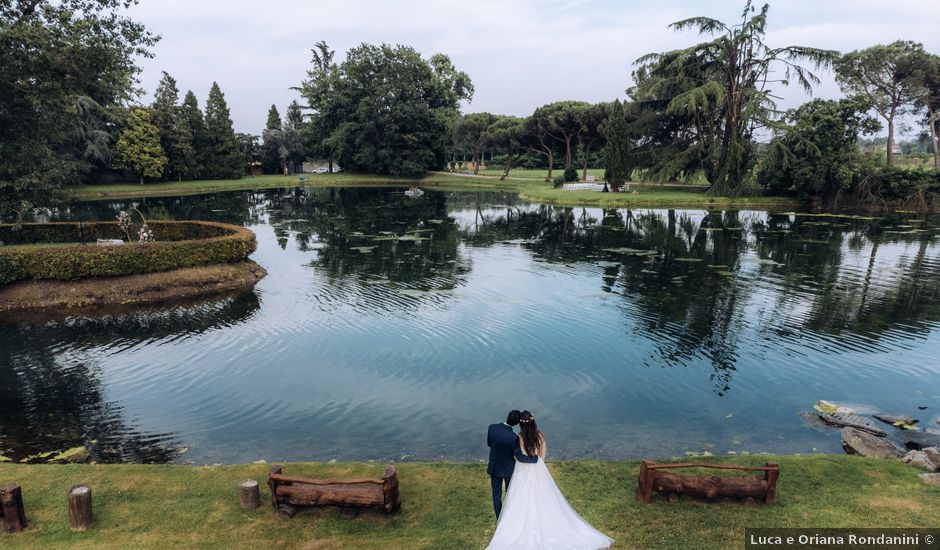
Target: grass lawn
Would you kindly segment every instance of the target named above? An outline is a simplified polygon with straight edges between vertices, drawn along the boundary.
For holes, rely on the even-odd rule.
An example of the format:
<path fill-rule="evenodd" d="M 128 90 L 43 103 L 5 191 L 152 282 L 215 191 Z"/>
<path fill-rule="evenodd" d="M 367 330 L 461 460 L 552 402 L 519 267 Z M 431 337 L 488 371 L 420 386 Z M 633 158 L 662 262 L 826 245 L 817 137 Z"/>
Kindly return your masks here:
<path fill-rule="evenodd" d="M 266 464 L 201 467 L 177 465 L 36 465 L 0 464 L 0 484 L 15 482 L 22 486 L 30 530 L 14 535 L 0 535 L 4 548 L 166 548 L 451 549 L 483 549 L 495 529 L 484 465 L 478 464 L 406 463 L 398 465 L 403 509 L 390 519 L 378 512 L 367 512 L 348 522 L 333 508 L 303 511 L 289 521 L 277 517 L 267 503 Z M 940 489 L 921 484 L 916 469 L 894 461 L 839 455 L 735 457 L 734 463 L 762 464 L 768 459 L 780 462 L 777 506 L 747 507 L 737 501 L 705 505 L 683 500 L 673 504 L 658 496 L 650 506 L 634 502 L 638 462 L 549 462 L 555 479 L 575 509 L 588 521 L 617 540 L 613 548 L 742 548 L 745 527 L 935 527 L 940 525 Z M 86 533 L 71 533 L 67 527 L 66 491 L 72 484 L 90 484 L 94 498 L 95 526 Z M 317 477 L 380 476 L 383 464 L 284 464 L 285 474 Z M 247 513 L 238 508 L 236 482 L 252 477 L 262 483 L 262 508 Z"/>
<path fill-rule="evenodd" d="M 548 169 L 532 169 L 514 168 L 510 171 L 509 178 L 516 179 L 529 179 L 539 181 L 544 181 L 547 176 Z M 503 172 L 503 167 L 492 163 L 488 168 L 480 170 L 480 175 L 501 177 Z M 601 168 L 588 168 L 588 176 L 595 176 L 599 181 L 603 181 L 605 169 Z M 563 175 L 564 169 L 555 169 L 553 172 L 553 178 Z M 583 174 L 582 169 L 578 168 L 579 177 Z"/>
<path fill-rule="evenodd" d="M 71 247 L 76 246 L 83 246 L 81 242 L 54 242 L 52 243 L 35 243 L 6 245 L 0 245 L 0 250 L 24 250 L 46 248 Z M 90 241 L 85 246 L 96 246 L 95 242 Z"/>
<path fill-rule="evenodd" d="M 132 198 L 150 196 L 175 196 L 236 190 L 297 187 L 302 186 L 315 187 L 406 186 L 417 185 L 422 187 L 451 191 L 488 191 L 517 193 L 522 200 L 571 206 L 618 207 L 716 207 L 792 208 L 802 205 L 802 201 L 784 197 L 741 197 L 733 199 L 706 195 L 700 190 L 688 187 L 675 187 L 646 184 L 633 184 L 631 188 L 638 193 L 600 193 L 588 191 L 563 191 L 538 179 L 511 179 L 504 181 L 492 176 L 467 176 L 433 171 L 419 180 L 347 173 L 329 174 L 309 174 L 303 182 L 298 176 L 275 175 L 248 177 L 236 180 L 205 180 L 143 184 L 113 184 L 79 185 L 65 188 L 72 199 Z"/>

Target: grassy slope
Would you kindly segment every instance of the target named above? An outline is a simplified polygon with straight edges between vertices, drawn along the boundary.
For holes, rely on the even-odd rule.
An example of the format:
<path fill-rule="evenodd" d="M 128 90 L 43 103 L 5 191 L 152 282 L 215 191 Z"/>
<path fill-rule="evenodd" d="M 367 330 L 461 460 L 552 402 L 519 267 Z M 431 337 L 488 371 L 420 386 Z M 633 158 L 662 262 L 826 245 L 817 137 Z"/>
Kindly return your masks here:
<path fill-rule="evenodd" d="M 366 512 L 350 522 L 341 518 L 337 509 L 305 510 L 291 520 L 280 520 L 266 503 L 258 511 L 242 512 L 237 505 L 236 482 L 248 478 L 266 480 L 266 464 L 207 467 L 130 465 L 30 465 L 0 464 L 0 485 L 14 481 L 22 485 L 31 530 L 12 536 L 1 535 L 4 548 L 204 548 L 404 548 L 463 549 L 484 547 L 495 529 L 489 498 L 489 483 L 482 464 L 399 464 L 403 509 L 391 519 L 377 512 Z M 734 501 L 704 506 L 691 502 L 668 503 L 658 496 L 650 506 L 634 502 L 638 463 L 578 462 L 549 463 L 556 480 L 574 507 L 590 522 L 616 539 L 615 548 L 692 548 L 743 547 L 745 527 L 923 527 L 940 525 L 940 490 L 920 484 L 916 470 L 899 462 L 846 456 L 780 456 L 779 505 L 750 508 Z M 95 526 L 87 533 L 68 532 L 65 494 L 69 485 L 89 483 L 94 493 Z M 382 465 L 302 463 L 285 465 L 285 474 L 321 477 L 356 475 L 380 476 Z M 762 464 L 766 457 L 736 457 L 736 463 Z M 262 486 L 263 503 L 269 498 L 266 486 Z"/>
<path fill-rule="evenodd" d="M 247 177 L 236 180 L 206 180 L 145 184 L 118 184 L 80 185 L 67 188 L 68 193 L 75 199 L 127 198 L 147 196 L 173 196 L 235 190 L 313 186 L 419 185 L 423 187 L 454 191 L 475 190 L 515 192 L 524 200 L 574 206 L 638 207 L 643 206 L 738 207 L 791 207 L 801 205 L 800 201 L 779 197 L 747 197 L 732 199 L 709 196 L 694 188 L 651 185 L 633 185 L 639 194 L 620 194 L 583 191 L 561 191 L 538 179 L 509 179 L 503 182 L 494 177 L 476 177 L 455 175 L 444 173 L 430 173 L 420 180 L 397 178 L 383 176 L 341 173 L 337 174 L 309 174 L 303 183 L 297 176 L 265 176 Z"/>

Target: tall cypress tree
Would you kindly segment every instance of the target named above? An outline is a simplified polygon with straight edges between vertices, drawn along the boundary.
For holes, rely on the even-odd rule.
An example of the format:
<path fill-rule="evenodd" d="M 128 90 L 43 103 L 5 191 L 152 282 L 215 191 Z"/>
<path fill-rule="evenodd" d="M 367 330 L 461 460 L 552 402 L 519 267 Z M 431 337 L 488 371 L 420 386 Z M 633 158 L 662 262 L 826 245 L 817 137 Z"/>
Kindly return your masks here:
<path fill-rule="evenodd" d="M 604 153 L 606 167 L 605 178 L 615 192 L 619 190 L 620 186 L 631 179 L 631 170 L 629 158 L 630 150 L 630 143 L 625 110 L 623 104 L 617 99 L 614 103 L 610 104 L 610 110 L 606 130 L 607 141 Z"/>
<path fill-rule="evenodd" d="M 303 141 L 302 133 L 302 129 L 304 125 L 303 116 L 300 104 L 295 99 L 288 107 L 286 114 L 286 118 L 283 130 L 283 146 L 286 150 L 286 160 L 293 173 L 299 171 L 306 156 L 306 148 Z"/>
<path fill-rule="evenodd" d="M 194 178 L 208 177 L 206 170 L 211 154 L 203 113 L 199 107 L 197 98 L 192 91 L 187 91 L 181 110 L 181 115 L 189 129 L 190 133 L 193 152 L 193 166 L 189 177 Z"/>
<path fill-rule="evenodd" d="M 238 145 L 230 116 L 230 112 L 223 94 L 218 85 L 215 81 L 210 90 L 206 105 L 205 123 L 210 153 L 206 176 L 210 178 L 238 178 L 243 175 L 244 165 L 242 154 Z"/>
<path fill-rule="evenodd" d="M 160 133 L 160 142 L 167 158 L 167 162 L 163 176 L 167 178 L 174 178 L 180 181 L 184 178 L 189 178 L 194 176 L 196 162 L 194 153 L 192 131 L 184 112 L 177 103 L 179 94 L 175 79 L 164 71 L 163 76 L 157 87 L 151 111 L 152 122 L 158 129 Z"/>
<path fill-rule="evenodd" d="M 281 150 L 283 142 L 282 121 L 276 106 L 272 105 L 268 112 L 267 123 L 262 135 L 263 140 L 262 149 L 262 169 L 264 173 L 276 173 L 280 172 L 283 164 L 283 157 L 287 155 L 281 155 Z"/>

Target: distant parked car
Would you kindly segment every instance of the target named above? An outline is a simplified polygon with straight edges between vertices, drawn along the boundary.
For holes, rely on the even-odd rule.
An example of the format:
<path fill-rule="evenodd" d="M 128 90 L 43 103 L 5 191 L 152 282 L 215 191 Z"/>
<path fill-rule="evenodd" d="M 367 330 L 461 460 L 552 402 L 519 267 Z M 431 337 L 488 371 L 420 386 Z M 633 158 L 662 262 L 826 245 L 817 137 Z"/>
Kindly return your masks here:
<path fill-rule="evenodd" d="M 315 169 L 315 173 L 318 174 L 324 174 L 328 172 L 328 169 L 325 167 L 319 167 Z"/>

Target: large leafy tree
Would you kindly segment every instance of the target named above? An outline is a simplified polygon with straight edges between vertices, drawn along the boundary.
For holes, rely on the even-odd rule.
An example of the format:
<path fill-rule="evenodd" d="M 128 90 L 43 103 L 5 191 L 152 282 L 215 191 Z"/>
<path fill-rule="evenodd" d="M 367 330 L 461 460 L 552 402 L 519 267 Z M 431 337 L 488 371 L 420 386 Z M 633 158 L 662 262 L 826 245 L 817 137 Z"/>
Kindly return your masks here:
<path fill-rule="evenodd" d="M 926 54 L 921 44 L 909 41 L 897 41 L 888 45 L 879 45 L 845 54 L 835 65 L 837 80 L 844 91 L 851 95 L 861 95 L 867 98 L 873 108 L 887 124 L 887 135 L 886 153 L 888 165 L 892 165 L 895 128 L 897 118 L 909 111 L 915 101 L 920 95 L 920 85 L 922 81 L 922 70 L 926 61 Z"/>
<path fill-rule="evenodd" d="M 577 144 L 582 163 L 582 180 L 586 180 L 592 151 L 595 147 L 602 146 L 605 135 L 605 128 L 607 121 L 607 106 L 603 104 L 587 104 L 577 110 L 577 118 L 581 125 L 581 129 L 577 136 Z"/>
<path fill-rule="evenodd" d="M 461 117 L 454 126 L 453 135 L 454 146 L 465 151 L 471 151 L 474 165 L 473 174 L 477 175 L 483 159 L 483 153 L 487 143 L 487 132 L 496 119 L 495 115 L 486 112 L 467 114 Z"/>
<path fill-rule="evenodd" d="M 311 114 L 315 149 L 327 152 L 349 170 L 404 176 L 419 176 L 427 170 L 443 166 L 452 125 L 459 115 L 459 101 L 471 98 L 473 89 L 468 76 L 454 68 L 448 57 L 438 54 L 424 60 L 412 47 L 363 44 L 348 51 L 346 60 L 338 66 L 326 61 L 322 67 L 315 64 L 301 90 Z"/>
<path fill-rule="evenodd" d="M 697 164 L 708 176 L 713 194 L 734 196 L 741 192 L 747 174 L 753 165 L 754 149 L 753 136 L 757 129 L 772 124 L 776 110 L 771 87 L 776 84 L 788 84 L 793 80 L 808 93 L 820 79 L 801 62 L 818 69 L 827 66 L 836 58 L 837 52 L 802 46 L 770 47 L 765 41 L 769 5 L 758 10 L 747 0 L 739 24 L 730 25 L 709 17 L 694 17 L 673 23 L 670 27 L 679 31 L 691 29 L 715 37 L 684 49 L 646 55 L 637 61 L 637 89 L 631 90 L 634 101 L 642 108 L 647 99 L 657 103 L 668 123 L 680 123 L 679 134 L 694 136 L 695 150 L 689 154 L 664 148 L 649 165 L 658 176 L 676 176 L 676 169 L 687 170 Z"/>
<path fill-rule="evenodd" d="M 539 107 L 532 116 L 541 120 L 540 125 L 549 138 L 555 141 L 557 146 L 563 154 L 564 166 L 566 170 L 572 167 L 574 155 L 573 154 L 580 137 L 585 131 L 585 113 L 590 112 L 591 105 L 585 102 L 573 101 L 560 101 Z"/>
<path fill-rule="evenodd" d="M 238 178 L 243 175 L 244 167 L 244 161 L 241 149 L 237 141 L 228 107 L 223 94 L 217 83 L 213 82 L 206 104 L 205 123 L 209 153 L 205 169 L 207 178 Z"/>
<path fill-rule="evenodd" d="M 81 181 L 96 167 L 103 167 L 110 159 L 116 113 L 135 96 L 134 79 L 139 70 L 134 61 L 137 57 L 148 57 L 150 48 L 157 40 L 143 25 L 124 16 L 121 10 L 136 2 L 120 0 L 7 0 L 0 3 L 0 129 L 0 218 L 15 218 L 31 204 L 47 204 L 60 186 Z"/>
<path fill-rule="evenodd" d="M 520 142 L 523 149 L 527 152 L 540 157 L 544 157 L 548 168 L 547 175 L 545 181 L 552 181 L 557 145 L 551 134 L 551 121 L 543 107 L 538 107 L 533 114 L 527 117 L 523 125 L 523 130 Z"/>
<path fill-rule="evenodd" d="M 139 179 L 140 184 L 144 184 L 144 178 L 157 178 L 162 176 L 167 160 L 160 142 L 160 133 L 158 127 L 151 122 L 151 114 L 148 110 L 141 108 L 133 108 L 130 112 L 126 126 L 116 143 L 116 163 L 118 167 L 132 170 Z"/>
<path fill-rule="evenodd" d="M 934 159 L 934 167 L 940 171 L 940 129 L 938 125 L 940 121 L 940 56 L 929 54 L 925 57 L 921 72 L 921 80 L 919 84 L 919 91 L 915 106 L 924 113 L 923 123 L 926 128 L 926 135 L 931 140 Z"/>
<path fill-rule="evenodd" d="M 522 142 L 524 131 L 524 120 L 518 117 L 510 116 L 496 116 L 493 122 L 488 127 L 485 134 L 485 140 L 486 144 L 493 147 L 505 156 L 504 167 L 500 180 L 505 180 L 508 176 L 515 158 L 522 152 Z"/>
<path fill-rule="evenodd" d="M 336 51 L 330 49 L 327 43 L 321 40 L 317 42 L 312 50 L 311 66 L 307 73 L 307 79 L 298 90 L 302 92 L 308 108 L 316 114 L 324 111 L 327 103 L 333 99 L 331 85 L 333 81 L 330 77 L 339 69 L 334 60 Z M 330 129 L 325 118 L 313 115 L 301 129 L 301 136 L 305 147 L 310 154 L 328 159 L 330 172 L 333 172 L 333 163 L 337 154 L 328 140 Z"/>
<path fill-rule="evenodd" d="M 861 153 L 857 146 L 858 136 L 878 131 L 881 127 L 878 121 L 867 114 L 871 107 L 866 98 L 856 97 L 837 101 L 816 99 L 788 112 L 786 120 L 789 124 L 772 140 L 765 158 L 758 173 L 758 181 L 763 185 L 777 191 L 791 191 L 810 196 L 827 199 L 851 188 L 858 181 Z"/>

